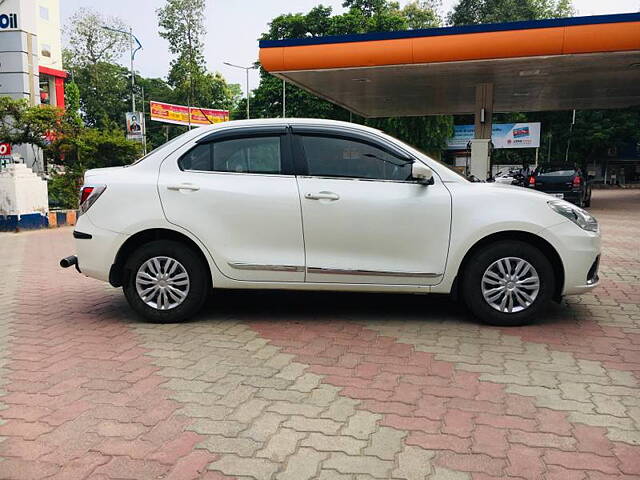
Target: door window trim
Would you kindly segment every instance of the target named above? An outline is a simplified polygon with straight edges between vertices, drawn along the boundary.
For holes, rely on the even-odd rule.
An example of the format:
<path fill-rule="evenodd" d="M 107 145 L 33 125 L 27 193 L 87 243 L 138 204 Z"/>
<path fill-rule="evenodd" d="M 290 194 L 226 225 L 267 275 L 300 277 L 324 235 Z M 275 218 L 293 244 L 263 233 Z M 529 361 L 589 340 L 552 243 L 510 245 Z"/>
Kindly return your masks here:
<path fill-rule="evenodd" d="M 242 128 L 232 129 L 215 132 L 197 140 L 191 148 L 178 157 L 176 164 L 179 170 L 183 172 L 210 174 L 256 175 L 273 177 L 276 176 L 291 176 L 295 175 L 295 171 L 291 147 L 291 139 L 286 126 L 276 127 L 262 127 Z M 182 158 L 188 154 L 194 149 L 202 145 L 210 145 L 222 141 L 242 139 L 253 139 L 263 137 L 280 137 L 280 172 L 275 173 L 259 172 L 232 172 L 213 170 L 200 170 L 184 169 L 181 164 Z"/>
<path fill-rule="evenodd" d="M 309 136 L 340 139 L 365 144 L 381 150 L 388 154 L 392 155 L 408 162 L 413 163 L 418 160 L 411 155 L 382 141 L 374 140 L 370 137 L 358 132 L 339 129 L 310 126 L 292 126 L 292 138 L 291 146 L 293 153 L 297 176 L 305 178 L 316 178 L 336 180 L 363 181 L 376 182 L 395 183 L 418 184 L 413 180 L 399 180 L 387 179 L 367 178 L 355 176 L 347 176 L 313 175 L 309 173 L 308 161 L 302 140 L 302 136 Z"/>

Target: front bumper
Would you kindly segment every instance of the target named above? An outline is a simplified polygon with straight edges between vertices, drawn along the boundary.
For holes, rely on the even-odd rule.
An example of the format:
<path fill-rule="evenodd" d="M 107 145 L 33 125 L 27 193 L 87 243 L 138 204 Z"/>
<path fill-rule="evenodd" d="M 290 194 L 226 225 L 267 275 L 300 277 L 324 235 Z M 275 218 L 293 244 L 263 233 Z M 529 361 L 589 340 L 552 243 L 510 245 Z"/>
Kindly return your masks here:
<path fill-rule="evenodd" d="M 589 232 L 582 229 L 569 220 L 544 230 L 539 234 L 552 245 L 558 253 L 563 264 L 564 274 L 564 283 L 562 291 L 562 295 L 582 294 L 596 287 L 599 283 L 598 274 L 598 269 L 601 250 L 601 237 L 599 232 Z"/>

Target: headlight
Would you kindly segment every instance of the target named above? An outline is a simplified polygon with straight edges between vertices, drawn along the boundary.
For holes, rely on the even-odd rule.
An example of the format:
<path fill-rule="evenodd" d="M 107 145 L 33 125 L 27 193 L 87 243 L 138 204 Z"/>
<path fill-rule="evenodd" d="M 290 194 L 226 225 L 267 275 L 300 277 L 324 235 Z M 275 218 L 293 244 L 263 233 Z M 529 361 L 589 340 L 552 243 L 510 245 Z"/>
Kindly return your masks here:
<path fill-rule="evenodd" d="M 565 201 L 559 200 L 548 202 L 549 207 L 559 214 L 567 218 L 586 231 L 597 232 L 598 230 L 598 224 L 596 219 L 584 210 Z"/>

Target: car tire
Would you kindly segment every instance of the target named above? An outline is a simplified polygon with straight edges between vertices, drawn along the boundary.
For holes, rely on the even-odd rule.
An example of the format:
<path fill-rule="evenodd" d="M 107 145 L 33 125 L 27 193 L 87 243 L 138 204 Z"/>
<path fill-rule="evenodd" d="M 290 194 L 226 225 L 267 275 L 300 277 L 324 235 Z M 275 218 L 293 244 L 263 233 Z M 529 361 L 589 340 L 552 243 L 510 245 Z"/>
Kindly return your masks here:
<path fill-rule="evenodd" d="M 209 294 L 211 282 L 208 271 L 200 255 L 183 243 L 167 240 L 156 240 L 139 247 L 128 259 L 125 266 L 125 278 L 123 289 L 125 296 L 132 309 L 148 321 L 155 323 L 172 323 L 186 320 L 192 317 L 201 309 Z"/>
<path fill-rule="evenodd" d="M 555 277 L 552 265 L 547 258 L 540 250 L 528 243 L 516 240 L 504 240 L 484 247 L 473 256 L 464 268 L 462 283 L 462 296 L 466 305 L 476 317 L 488 324 L 498 326 L 518 326 L 527 324 L 536 319 L 552 299 L 555 287 Z M 538 279 L 536 290 L 534 277 Z M 502 301 L 505 297 L 504 309 Z M 510 305 L 509 296 L 512 300 Z"/>

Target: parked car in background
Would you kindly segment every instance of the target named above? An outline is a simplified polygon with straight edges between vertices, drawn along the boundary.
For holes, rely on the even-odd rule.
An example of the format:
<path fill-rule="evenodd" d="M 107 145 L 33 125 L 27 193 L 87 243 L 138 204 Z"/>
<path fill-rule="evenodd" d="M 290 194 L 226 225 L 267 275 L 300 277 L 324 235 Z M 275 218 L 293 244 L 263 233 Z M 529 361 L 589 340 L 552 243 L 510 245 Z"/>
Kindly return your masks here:
<path fill-rule="evenodd" d="M 133 310 L 155 322 L 180 321 L 195 315 L 213 289 L 267 289 L 456 294 L 480 320 L 499 325 L 520 325 L 536 317 L 550 300 L 588 291 L 596 286 L 601 239 L 596 219 L 570 203 L 524 188 L 481 182 L 473 183 L 423 153 L 377 130 L 351 123 L 306 119 L 277 119 L 227 122 L 186 132 L 130 166 L 87 170 L 81 192 L 80 215 L 74 233 L 77 254 L 61 261 L 62 267 L 75 266 L 84 274 L 122 288 Z"/>
<path fill-rule="evenodd" d="M 546 166 L 538 167 L 533 175 L 528 178 L 528 186 L 542 192 L 547 193 L 555 197 L 568 201 L 581 207 L 590 207 L 592 191 L 592 185 L 588 178 L 578 169 L 564 165 Z"/>

